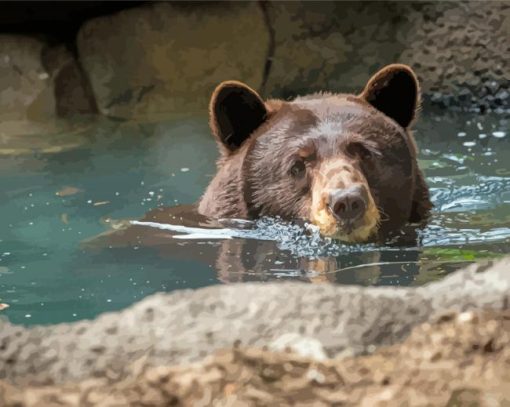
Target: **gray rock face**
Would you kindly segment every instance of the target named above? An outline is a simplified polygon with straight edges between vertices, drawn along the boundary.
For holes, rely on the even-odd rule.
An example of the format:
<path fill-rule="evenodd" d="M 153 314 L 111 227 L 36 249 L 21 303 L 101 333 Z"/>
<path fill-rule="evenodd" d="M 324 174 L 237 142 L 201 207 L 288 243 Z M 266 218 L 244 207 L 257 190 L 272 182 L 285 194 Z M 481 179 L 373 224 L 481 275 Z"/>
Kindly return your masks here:
<path fill-rule="evenodd" d="M 425 98 L 444 105 L 456 107 L 502 110 L 510 108 L 510 102 L 501 91 L 509 88 L 508 64 L 510 60 L 510 46 L 507 40 L 510 28 L 510 2 L 392 2 L 273 2 L 267 6 L 268 19 L 273 31 L 274 45 L 266 87 L 267 93 L 277 96 L 288 96 L 307 90 L 329 90 L 359 92 L 371 74 L 386 64 L 399 62 L 411 65 L 420 77 Z"/>
<path fill-rule="evenodd" d="M 394 343 L 403 339 L 413 326 L 426 320 L 437 312 L 485 307 L 497 309 L 508 308 L 510 291 L 510 259 L 505 259 L 490 267 L 475 265 L 454 274 L 439 282 L 419 288 L 368 288 L 302 284 L 298 283 L 246 284 L 208 287 L 194 291 L 189 290 L 168 294 L 156 294 L 121 312 L 105 314 L 95 320 L 45 327 L 23 328 L 4 321 L 0 327 L 0 378 L 18 382 L 29 380 L 33 383 L 59 383 L 64 381 L 99 376 L 119 378 L 126 374 L 130 363 L 152 366 L 198 360 L 213 351 L 240 343 L 246 346 L 264 346 L 288 334 L 297 334 L 309 341 L 319 341 L 328 356 L 350 355 L 371 351 L 377 346 Z"/>
<path fill-rule="evenodd" d="M 99 109 L 105 115 L 120 117 L 141 117 L 206 111 L 210 95 L 217 84 L 224 80 L 235 79 L 247 82 L 256 88 L 261 85 L 264 66 L 268 51 L 269 37 L 260 6 L 255 2 L 230 3 L 224 2 L 185 4 L 157 3 L 120 12 L 114 15 L 94 19 L 84 24 L 79 33 L 77 43 L 80 59 L 91 82 Z"/>
<path fill-rule="evenodd" d="M 62 45 L 51 47 L 39 39 L 9 35 L 0 35 L 0 132 L 6 134 L 48 132 L 41 124 L 58 117 L 97 112 L 113 117 L 149 119 L 186 114 L 205 113 L 211 92 L 220 81 L 234 79 L 244 81 L 267 97 L 283 98 L 323 90 L 358 93 L 371 75 L 385 64 L 400 62 L 410 64 L 418 72 L 426 99 L 444 106 L 503 112 L 510 110 L 508 65 L 510 61 L 510 2 L 307 2 L 250 2 L 156 3 L 137 7 L 87 21 L 81 28 L 76 39 L 77 59 Z"/>
<path fill-rule="evenodd" d="M 409 28 L 403 12 L 409 5 L 404 6 L 397 2 L 302 2 L 272 2 L 267 7 L 269 23 L 273 30 L 275 45 L 266 86 L 267 92 L 278 97 L 312 91 L 325 91 L 360 92 L 371 75 L 384 65 L 399 61 L 399 56 L 410 38 L 398 37 L 401 31 Z"/>
<path fill-rule="evenodd" d="M 477 108 L 481 110 L 491 109 L 498 111 L 510 109 L 510 100 L 498 92 L 510 88 L 510 76 L 508 70 L 510 59 L 510 42 L 501 39 L 510 37 L 510 2 L 489 3 L 485 2 L 439 2 L 417 5 L 416 12 L 408 14 L 412 30 L 408 33 L 410 40 L 401 56 L 401 60 L 415 67 L 423 79 L 424 92 L 428 95 L 441 95 L 438 101 L 447 106 Z"/>

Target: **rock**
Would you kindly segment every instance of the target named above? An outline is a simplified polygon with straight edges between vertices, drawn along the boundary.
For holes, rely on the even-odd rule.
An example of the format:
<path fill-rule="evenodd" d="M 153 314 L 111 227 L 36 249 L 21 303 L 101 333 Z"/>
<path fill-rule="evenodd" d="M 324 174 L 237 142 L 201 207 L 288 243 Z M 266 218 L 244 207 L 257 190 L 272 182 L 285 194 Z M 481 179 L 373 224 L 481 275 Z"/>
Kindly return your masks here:
<path fill-rule="evenodd" d="M 417 326 L 402 343 L 381 348 L 372 354 L 348 358 L 319 361 L 292 353 L 272 352 L 256 348 L 243 347 L 220 351 L 193 364 L 165 365 L 142 369 L 138 360 L 129 367 L 130 374 L 123 378 L 108 376 L 57 385 L 39 386 L 28 383 L 16 386 L 0 380 L 0 405 L 7 407 L 84 407 L 145 406 L 180 405 L 185 406 L 208 405 L 329 406 L 478 406 L 482 407 L 505 406 L 510 402 L 510 368 L 510 310 L 495 310 L 464 313 L 451 313 Z"/>
<path fill-rule="evenodd" d="M 0 118 L 4 121 L 14 120 L 38 122 L 46 122 L 76 114 L 92 113 L 96 111 L 88 83 L 81 73 L 78 63 L 69 51 L 63 46 L 51 47 L 42 40 L 26 36 L 6 35 L 0 35 Z"/>
<path fill-rule="evenodd" d="M 510 5 L 506 2 L 343 2 L 250 2 L 153 3 L 127 9 L 114 14 L 89 20 L 79 30 L 76 44 L 78 59 L 62 45 L 49 47 L 43 40 L 22 36 L 0 35 L 0 99 L 2 124 L 0 131 L 9 132 L 21 122 L 19 132 L 32 131 L 30 126 L 22 127 L 25 120 L 45 122 L 52 118 L 99 111 L 104 115 L 123 118 L 152 119 L 183 114 L 206 113 L 210 93 L 219 82 L 229 79 L 240 79 L 268 96 L 285 98 L 316 91 L 359 92 L 373 73 L 386 64 L 400 62 L 410 64 L 418 74 L 426 100 L 445 106 L 472 108 L 482 105 L 494 110 L 510 111 L 510 99 L 495 96 L 499 91 L 510 89 L 510 80 L 506 71 L 510 52 L 507 39 L 510 34 Z M 475 97 L 456 97 L 463 91 L 471 92 Z"/>
<path fill-rule="evenodd" d="M 56 53 L 44 40 L 26 36 L 0 34 L 0 155 L 32 153 L 36 151 L 45 152 L 53 152 L 75 147 L 83 143 L 83 139 L 73 139 L 73 134 L 79 130 L 75 124 L 62 119 L 85 113 L 95 113 L 94 103 L 86 91 L 87 85 L 75 59 L 61 46 Z"/>
<path fill-rule="evenodd" d="M 341 3 L 327 2 L 321 3 L 301 1 L 297 2 L 270 2 L 265 5 L 274 45 L 270 57 L 270 67 L 264 89 L 266 95 L 285 98 L 297 94 L 325 90 L 348 92 L 360 92 L 370 75 L 386 64 L 399 62 L 411 65 L 419 75 L 426 101 L 432 93 L 440 93 L 441 97 L 453 98 L 464 89 L 474 92 L 478 100 L 483 97 L 483 81 L 479 77 L 480 72 L 498 87 L 509 89 L 510 81 L 501 68 L 508 65 L 509 55 L 508 41 L 510 22 L 510 6 L 504 2 L 482 3 L 478 2 L 382 3 L 375 2 Z M 474 105 L 468 97 L 454 102 L 459 106 L 468 108 Z M 510 109 L 508 102 L 505 109 Z M 488 105 L 496 107 L 493 102 Z"/>
<path fill-rule="evenodd" d="M 42 60 L 48 71 L 53 81 L 53 86 L 55 98 L 55 109 L 57 117 L 68 117 L 76 115 L 97 113 L 97 107 L 91 87 L 76 59 L 72 56 L 71 52 L 62 45 L 46 48 L 42 56 Z"/>
<path fill-rule="evenodd" d="M 413 29 L 399 60 L 410 65 L 420 63 L 422 67 L 418 70 L 426 96 L 431 86 L 436 84 L 442 94 L 456 96 L 469 87 L 477 97 L 475 105 L 469 98 L 456 100 L 456 106 L 469 108 L 480 103 L 483 84 L 479 77 L 481 72 L 493 82 L 508 88 L 510 84 L 508 78 L 502 78 L 499 67 L 508 65 L 509 57 L 508 43 L 500 39 L 509 36 L 510 8 L 507 2 L 495 3 L 466 2 L 462 3 L 446 2 L 424 3 L 418 13 L 413 13 Z M 431 30 L 425 30 L 426 25 L 431 25 Z M 492 103 L 488 103 L 492 108 L 497 107 Z M 461 23 L 469 20 L 469 24 Z"/>
<path fill-rule="evenodd" d="M 217 2 L 203 3 L 198 4 L 170 3 L 156 3 L 88 21 L 79 31 L 77 44 L 80 60 L 89 79 L 100 111 L 103 115 L 127 118 L 155 117 L 206 111 L 211 92 L 220 81 L 236 78 L 256 88 L 260 87 L 269 44 L 269 36 L 260 6 L 255 2 L 231 3 Z"/>
<path fill-rule="evenodd" d="M 397 4 L 372 2 L 368 3 L 314 2 L 300 1 L 296 2 L 271 2 L 266 6 L 269 23 L 274 33 L 274 49 L 271 59 L 271 65 L 265 88 L 266 93 L 275 97 L 285 97 L 292 95 L 326 90 L 331 91 L 356 92 L 361 91 L 369 76 L 382 66 L 396 61 L 397 53 L 405 47 L 398 38 L 395 23 L 399 18 L 400 8 Z"/>
<path fill-rule="evenodd" d="M 371 352 L 377 347 L 399 342 L 408 335 L 412 327 L 445 310 L 461 312 L 479 308 L 508 309 L 510 287 L 509 258 L 492 265 L 474 265 L 451 275 L 438 282 L 419 288 L 368 288 L 319 284 L 285 283 L 262 284 L 246 283 L 241 285 L 213 286 L 197 290 L 185 290 L 168 294 L 155 294 L 121 312 L 105 314 L 94 320 L 44 327 L 25 328 L 2 321 L 0 327 L 0 379 L 8 379 L 14 382 L 29 380 L 34 383 L 57 383 L 69 380 L 80 380 L 90 377 L 124 377 L 129 374 L 130 364 L 138 360 L 141 367 L 197 361 L 216 350 L 234 346 L 265 346 L 285 334 L 294 333 L 321 343 L 325 353 L 330 357 L 347 356 Z"/>
<path fill-rule="evenodd" d="M 278 351 L 282 352 L 287 351 L 291 351 L 301 356 L 317 360 L 325 360 L 327 357 L 321 342 L 313 338 L 308 338 L 296 333 L 288 333 L 282 335 L 269 344 L 269 349 L 273 351 Z"/>
<path fill-rule="evenodd" d="M 42 65 L 40 56 L 46 45 L 43 41 L 32 37 L 2 34 L 0 38 L 0 122 L 15 120 L 26 120 L 41 121 L 54 116 L 55 101 L 51 86 L 50 75 Z"/>

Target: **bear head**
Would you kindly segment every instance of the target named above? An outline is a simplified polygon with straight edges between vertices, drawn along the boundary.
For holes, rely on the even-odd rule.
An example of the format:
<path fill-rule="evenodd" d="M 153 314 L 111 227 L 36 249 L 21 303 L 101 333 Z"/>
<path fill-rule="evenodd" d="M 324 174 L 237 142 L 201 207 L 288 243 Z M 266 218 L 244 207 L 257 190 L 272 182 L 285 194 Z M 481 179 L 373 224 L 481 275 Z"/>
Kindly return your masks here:
<path fill-rule="evenodd" d="M 263 216 L 279 216 L 285 219 L 303 219 L 318 226 L 322 234 L 348 242 L 362 242 L 386 238 L 408 223 L 425 222 L 431 206 L 427 188 L 417 164 L 415 142 L 410 129 L 420 105 L 419 84 L 413 71 L 405 65 L 393 64 L 382 69 L 373 76 L 359 95 L 321 93 L 297 98 L 291 101 L 273 100 L 263 101 L 255 91 L 243 83 L 232 81 L 222 82 L 213 93 L 210 105 L 210 124 L 221 153 L 217 173 L 207 189 L 198 206 L 199 214 L 217 218 L 233 217 L 252 218 Z"/>

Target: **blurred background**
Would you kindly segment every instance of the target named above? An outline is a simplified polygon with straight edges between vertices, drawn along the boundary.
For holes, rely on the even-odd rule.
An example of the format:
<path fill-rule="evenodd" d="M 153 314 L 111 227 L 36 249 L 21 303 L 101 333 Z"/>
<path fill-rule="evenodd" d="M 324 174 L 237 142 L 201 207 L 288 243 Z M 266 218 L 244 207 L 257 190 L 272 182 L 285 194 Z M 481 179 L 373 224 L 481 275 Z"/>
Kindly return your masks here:
<path fill-rule="evenodd" d="M 0 131 L 5 135 L 35 131 L 35 124 L 50 126 L 53 120 L 79 114 L 97 114 L 118 118 L 158 118 L 173 115 L 205 112 L 211 91 L 221 80 L 234 79 L 244 81 L 267 97 L 287 97 L 321 90 L 358 92 L 370 75 L 385 64 L 399 62 L 411 65 L 420 76 L 425 99 L 444 107 L 502 111 L 509 108 L 510 3 L 506 2 L 282 2 L 260 1 L 232 2 L 92 2 L 2 2 L 0 17 Z"/>

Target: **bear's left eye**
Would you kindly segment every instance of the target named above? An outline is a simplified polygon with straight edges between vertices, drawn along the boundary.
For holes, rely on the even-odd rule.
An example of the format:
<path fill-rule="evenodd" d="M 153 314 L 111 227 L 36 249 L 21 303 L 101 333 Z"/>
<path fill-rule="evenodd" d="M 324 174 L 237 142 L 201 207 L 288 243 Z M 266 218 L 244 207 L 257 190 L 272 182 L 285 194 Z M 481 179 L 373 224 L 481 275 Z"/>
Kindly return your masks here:
<path fill-rule="evenodd" d="M 373 155 L 373 151 L 372 151 L 363 144 L 361 143 L 352 143 L 348 145 L 347 149 L 347 153 L 352 157 L 358 157 L 363 160 L 367 160 L 371 158 Z"/>
<path fill-rule="evenodd" d="M 297 160 L 292 166 L 290 170 L 291 175 L 296 178 L 302 178 L 304 175 L 306 171 L 306 165 L 303 160 Z"/>

